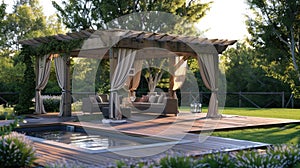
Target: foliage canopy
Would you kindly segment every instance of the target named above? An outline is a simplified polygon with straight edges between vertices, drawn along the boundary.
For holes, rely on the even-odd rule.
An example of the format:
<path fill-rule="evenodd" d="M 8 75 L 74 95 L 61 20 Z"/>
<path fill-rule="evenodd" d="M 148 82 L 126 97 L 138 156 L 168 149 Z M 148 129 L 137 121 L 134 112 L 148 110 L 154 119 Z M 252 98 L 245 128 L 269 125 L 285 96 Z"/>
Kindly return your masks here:
<path fill-rule="evenodd" d="M 264 70 L 267 72 L 267 75 L 284 82 L 288 84 L 296 96 L 299 97 L 300 75 L 299 69 L 300 51 L 300 0 L 246 0 L 249 4 L 250 8 L 253 12 L 253 16 L 249 16 L 249 19 L 247 23 L 248 31 L 251 35 L 249 42 L 256 50 L 258 54 L 256 59 Z"/>

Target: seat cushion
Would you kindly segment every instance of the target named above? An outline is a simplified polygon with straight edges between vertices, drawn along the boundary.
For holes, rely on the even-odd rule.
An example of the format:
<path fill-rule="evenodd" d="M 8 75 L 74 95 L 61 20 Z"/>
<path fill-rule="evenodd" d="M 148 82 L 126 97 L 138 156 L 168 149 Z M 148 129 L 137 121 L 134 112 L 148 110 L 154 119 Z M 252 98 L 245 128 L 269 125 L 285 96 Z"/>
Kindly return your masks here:
<path fill-rule="evenodd" d="M 102 96 L 96 95 L 96 99 L 98 103 L 103 103 L 103 101 L 101 97 Z"/>

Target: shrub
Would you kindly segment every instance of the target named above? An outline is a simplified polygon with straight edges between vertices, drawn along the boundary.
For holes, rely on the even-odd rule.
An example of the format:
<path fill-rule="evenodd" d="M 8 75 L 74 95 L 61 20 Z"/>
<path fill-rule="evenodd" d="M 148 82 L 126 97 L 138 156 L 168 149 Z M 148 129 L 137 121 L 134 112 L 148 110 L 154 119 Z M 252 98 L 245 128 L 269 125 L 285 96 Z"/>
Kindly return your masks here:
<path fill-rule="evenodd" d="M 2 136 L 10 134 L 18 125 L 19 124 L 19 120 L 17 119 L 15 119 L 14 122 L 13 122 L 8 125 L 4 125 L 0 126 L 0 136 Z"/>
<path fill-rule="evenodd" d="M 272 155 L 267 156 L 262 154 L 259 154 L 256 149 L 251 151 L 242 151 L 237 154 L 235 164 L 237 168 L 261 168 L 259 167 L 272 168 L 277 167 L 277 162 Z"/>
<path fill-rule="evenodd" d="M 204 167 L 206 166 L 212 168 L 220 168 L 218 167 L 227 168 L 233 168 L 235 167 L 233 157 L 227 152 L 217 152 L 219 153 L 215 153 L 207 155 L 206 155 L 198 161 L 198 165 L 203 165 L 199 167 Z"/>
<path fill-rule="evenodd" d="M 31 166 L 36 158 L 34 149 L 32 146 L 32 142 L 25 137 L 25 135 L 14 132 L 12 132 L 9 134 L 1 137 L 0 144 L 0 167 L 27 167 Z"/>
<path fill-rule="evenodd" d="M 48 163 L 43 167 L 48 168 L 90 168 L 94 166 L 86 165 L 78 161 L 67 161 L 63 158 L 62 160 L 59 160 L 54 163 Z"/>
<path fill-rule="evenodd" d="M 236 152 L 217 152 L 197 158 L 188 156 L 181 156 L 171 155 L 160 158 L 160 161 L 156 162 L 146 162 L 148 161 L 134 162 L 129 160 L 119 161 L 116 165 L 108 167 L 127 168 L 155 167 L 164 168 L 195 168 L 193 167 L 200 168 L 258 168 L 300 168 L 300 149 L 298 145 L 294 145 L 290 144 L 288 145 L 282 144 L 284 145 L 278 145 L 272 146 L 268 148 L 263 152 L 256 150 L 247 150 Z"/>
<path fill-rule="evenodd" d="M 47 113 L 48 112 L 57 112 L 59 111 L 60 101 L 61 97 L 59 96 L 43 96 L 43 99 L 44 107 Z"/>
<path fill-rule="evenodd" d="M 300 149 L 298 144 L 296 145 L 290 144 L 288 145 L 284 144 L 282 145 L 275 145 L 268 148 L 266 152 L 266 156 L 273 158 L 272 162 L 277 162 L 278 165 L 282 165 L 282 167 L 292 168 L 293 167 L 300 167 Z"/>
<path fill-rule="evenodd" d="M 192 158 L 191 157 L 183 156 L 178 156 L 172 157 L 168 156 L 163 158 L 160 160 L 160 167 L 163 168 L 190 168 L 194 167 L 194 163 Z"/>
<path fill-rule="evenodd" d="M 300 167 L 300 149 L 298 145 L 288 144 L 290 145 L 283 144 L 281 145 L 275 145 L 270 147 L 266 149 L 265 153 L 260 153 L 256 150 L 248 151 L 240 151 L 236 156 L 235 166 L 238 168 L 245 168 L 262 167 L 266 167 L 279 168 L 283 167 L 287 168 Z"/>

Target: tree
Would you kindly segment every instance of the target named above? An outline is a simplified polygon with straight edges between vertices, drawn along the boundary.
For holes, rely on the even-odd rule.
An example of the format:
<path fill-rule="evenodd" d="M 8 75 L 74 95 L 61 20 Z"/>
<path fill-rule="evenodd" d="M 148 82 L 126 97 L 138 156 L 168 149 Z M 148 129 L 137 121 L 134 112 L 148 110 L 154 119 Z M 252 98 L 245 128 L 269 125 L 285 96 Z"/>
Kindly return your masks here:
<path fill-rule="evenodd" d="M 52 1 L 53 6 L 58 10 L 58 16 L 67 27 L 73 31 L 88 29 L 99 29 L 107 27 L 106 23 L 108 23 L 113 20 L 122 16 L 136 12 L 139 13 L 147 11 L 158 11 L 170 13 L 181 17 L 185 20 L 192 23 L 198 22 L 200 18 L 204 16 L 206 11 L 209 9 L 209 3 L 201 3 L 200 1 L 192 0 L 188 1 L 184 0 L 175 0 L 171 1 L 167 0 L 163 0 L 159 1 L 155 0 L 101 0 L 68 0 L 62 2 L 63 6 L 58 5 L 55 1 Z M 135 20 L 136 23 L 141 23 L 140 20 Z M 157 20 L 155 21 L 161 23 L 161 21 Z M 153 29 L 150 31 L 158 31 Z"/>
<path fill-rule="evenodd" d="M 31 101 L 34 96 L 35 85 L 34 68 L 33 64 L 34 60 L 34 55 L 27 56 L 29 55 L 19 52 L 20 48 L 19 41 L 24 39 L 50 35 L 64 32 L 60 23 L 52 17 L 47 18 L 43 13 L 38 0 L 17 0 L 13 6 L 13 11 L 10 13 L 5 13 L 5 8 L 6 6 L 3 2 L 0 8 L 0 28 L 1 32 L 0 39 L 0 61 L 1 65 L 0 82 L 1 84 L 0 91 L 20 92 L 19 105 L 16 109 L 19 112 L 29 112 L 29 108 L 33 105 Z M 30 53 L 30 48 L 25 51 Z"/>
<path fill-rule="evenodd" d="M 290 92 L 289 86 L 281 81 L 272 77 L 268 77 L 267 74 L 258 63 L 257 59 L 255 59 L 259 53 L 257 53 L 255 49 L 251 48 L 246 42 L 242 43 L 237 43 L 236 48 L 230 48 L 222 54 L 220 63 L 224 68 L 226 73 L 227 87 L 227 92 L 280 92 L 285 91 Z M 264 104 L 268 104 L 264 102 L 269 102 L 275 97 L 265 97 L 261 98 L 256 96 L 255 98 L 257 102 Z M 233 103 L 228 101 L 226 105 L 233 105 L 228 103 Z"/>
<path fill-rule="evenodd" d="M 19 41 L 25 39 L 44 36 L 52 35 L 65 32 L 64 31 L 60 23 L 56 20 L 52 16 L 48 18 L 43 14 L 42 8 L 39 3 L 39 0 L 31 0 L 23 1 L 21 0 L 16 2 L 13 6 L 13 12 L 7 14 L 5 20 L 6 24 L 3 28 L 5 35 L 6 42 L 4 45 L 5 49 L 10 51 L 11 54 L 18 50 L 19 50 Z"/>
<path fill-rule="evenodd" d="M 267 76 L 265 71 L 257 64 L 257 60 L 255 59 L 257 54 L 255 50 L 246 45 L 248 43 L 237 43 L 236 48 L 230 48 L 222 54 L 220 64 L 225 68 L 227 83 L 227 91 L 232 92 L 236 92 L 243 91 L 241 92 L 262 91 L 282 91 L 283 88 L 281 82 L 273 78 Z"/>
<path fill-rule="evenodd" d="M 4 22 L 4 18 L 6 14 L 5 9 L 6 11 L 6 7 L 7 5 L 2 2 L 2 4 L 0 6 L 0 28 L 1 32 L 3 32 L 3 29 L 2 29 L 5 24 Z M 0 35 L 0 51 L 2 51 L 2 47 L 5 42 L 4 37 L 5 36 L 4 33 L 2 33 Z"/>
<path fill-rule="evenodd" d="M 250 15 L 247 24 L 249 33 L 253 36 L 249 40 L 251 44 L 259 54 L 255 58 L 267 73 L 267 75 L 280 80 L 286 83 L 288 83 L 295 96 L 299 97 L 300 75 L 299 66 L 300 52 L 300 0 L 247 0 L 253 12 L 253 19 Z"/>

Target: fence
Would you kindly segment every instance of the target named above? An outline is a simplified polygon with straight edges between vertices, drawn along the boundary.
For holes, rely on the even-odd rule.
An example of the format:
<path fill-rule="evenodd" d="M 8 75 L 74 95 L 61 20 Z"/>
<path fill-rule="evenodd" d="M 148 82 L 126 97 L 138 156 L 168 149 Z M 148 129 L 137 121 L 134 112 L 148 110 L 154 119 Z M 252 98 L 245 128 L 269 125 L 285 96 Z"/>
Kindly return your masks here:
<path fill-rule="evenodd" d="M 279 107 L 283 108 L 288 107 L 294 108 L 295 107 L 294 98 L 292 94 L 291 93 L 279 92 L 227 92 L 222 94 L 226 94 L 226 101 L 225 106 L 230 107 L 251 107 L 260 108 L 275 107 Z M 190 104 L 191 102 L 195 101 L 200 102 L 205 105 L 205 104 L 208 105 L 211 93 L 209 92 L 202 92 L 198 93 L 188 92 L 182 92 L 178 94 L 177 94 L 180 100 L 181 104 L 181 105 L 185 106 Z M 218 93 L 221 94 L 223 93 Z"/>
<path fill-rule="evenodd" d="M 0 105 L 1 103 L 4 107 L 8 107 L 18 103 L 19 95 L 19 93 L 17 92 L 0 92 Z"/>
<path fill-rule="evenodd" d="M 226 92 L 226 102 L 225 106 L 230 107 L 253 107 L 257 108 L 278 107 L 284 108 L 287 107 L 292 108 L 300 106 L 300 104 L 295 103 L 293 95 L 291 93 L 279 92 Z M 177 96 L 179 100 L 179 105 L 184 106 L 188 106 L 194 101 L 200 102 L 205 105 L 208 105 L 210 97 L 211 92 L 201 92 L 197 93 L 193 92 L 177 92 Z M 15 92 L 0 92 L 0 102 L 4 107 L 9 106 L 15 105 L 18 101 L 19 93 Z M 84 92 L 78 93 L 72 93 L 73 97 L 80 98 L 84 97 L 94 93 Z M 60 95 L 60 93 L 50 93 L 46 95 Z M 142 92 L 138 94 L 147 94 Z"/>

